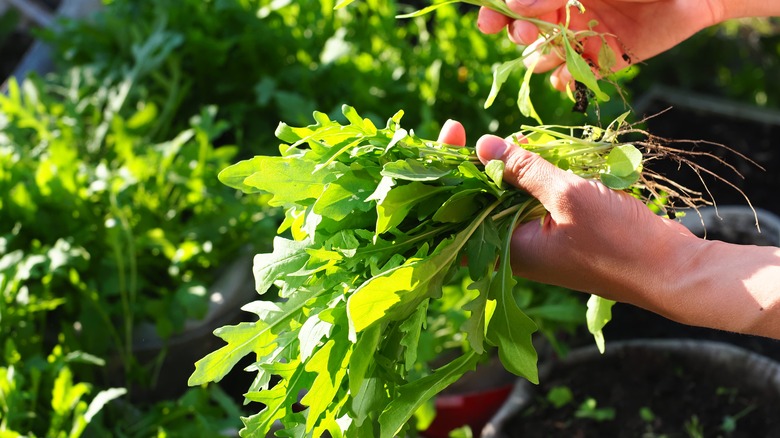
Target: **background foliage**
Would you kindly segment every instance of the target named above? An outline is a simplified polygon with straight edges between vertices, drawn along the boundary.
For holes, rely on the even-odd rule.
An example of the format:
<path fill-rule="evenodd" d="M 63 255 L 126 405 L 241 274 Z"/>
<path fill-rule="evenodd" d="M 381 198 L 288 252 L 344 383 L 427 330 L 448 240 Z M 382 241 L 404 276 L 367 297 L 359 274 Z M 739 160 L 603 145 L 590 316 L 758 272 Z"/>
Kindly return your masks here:
<path fill-rule="evenodd" d="M 234 433 L 241 410 L 228 387 L 197 388 L 165 400 L 140 400 L 132 395 L 150 371 L 136 366 L 131 343 L 133 327 L 149 321 L 164 339 L 180 330 L 186 318 L 202 315 L 206 298 L 202 292 L 243 245 L 262 247 L 278 223 L 261 198 L 245 199 L 216 180 L 216 172 L 239 158 L 277 150 L 274 129 L 280 120 L 293 125 L 307 124 L 315 108 L 337 120 L 342 103 L 353 105 L 378 124 L 402 108 L 406 125 L 433 139 L 446 118 L 462 120 L 472 140 L 486 131 L 506 136 L 524 122 L 515 105 L 520 80 L 507 82 L 490 110 L 481 108 L 492 83 L 492 67 L 519 53 L 503 35 L 486 36 L 476 31 L 474 9 L 445 7 L 429 17 L 398 21 L 394 15 L 416 8 L 396 1 L 365 0 L 336 11 L 332 0 L 113 0 L 90 22 L 63 21 L 60 30 L 38 34 L 55 48 L 56 71 L 46 77 L 18 78 L 19 86 L 0 99 L 0 344 L 0 434 L 40 436 L 193 436 L 194 430 L 209 436 Z M 682 46 L 618 76 L 629 103 L 658 82 L 773 107 L 780 105 L 780 38 L 775 20 L 729 24 L 700 33 Z M 598 119 L 593 107 L 586 116 L 571 112 L 571 102 L 547 86 L 545 75 L 534 77 L 536 111 L 546 123 L 577 124 Z M 555 317 L 568 328 L 578 325 L 575 303 L 562 290 L 550 300 L 543 330 L 555 340 Z M 530 284 L 517 293 L 519 302 L 543 303 L 550 289 Z M 447 314 L 458 302 L 454 295 L 440 303 L 442 317 L 430 326 L 445 331 L 442 319 L 456 321 L 459 314 Z M 616 98 L 599 109 L 605 121 L 624 111 L 625 103 Z M 107 373 L 119 356 L 124 364 L 120 384 L 109 383 Z"/>

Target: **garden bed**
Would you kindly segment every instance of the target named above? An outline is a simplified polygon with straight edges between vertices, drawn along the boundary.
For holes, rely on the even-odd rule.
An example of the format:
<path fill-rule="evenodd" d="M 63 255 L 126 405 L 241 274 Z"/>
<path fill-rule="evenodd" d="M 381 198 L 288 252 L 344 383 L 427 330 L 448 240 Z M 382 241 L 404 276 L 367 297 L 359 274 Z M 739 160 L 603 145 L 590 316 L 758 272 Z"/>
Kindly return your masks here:
<path fill-rule="evenodd" d="M 503 428 L 503 437 L 569 436 L 574 437 L 608 436 L 621 437 L 658 436 L 676 437 L 719 436 L 739 437 L 772 436 L 780 435 L 780 419 L 775 414 L 775 407 L 780 399 L 776 379 L 776 365 L 732 347 L 723 349 L 717 344 L 674 342 L 670 343 L 659 342 L 622 344 L 616 352 L 601 356 L 593 350 L 580 350 L 581 355 L 552 365 L 527 407 L 509 418 Z"/>

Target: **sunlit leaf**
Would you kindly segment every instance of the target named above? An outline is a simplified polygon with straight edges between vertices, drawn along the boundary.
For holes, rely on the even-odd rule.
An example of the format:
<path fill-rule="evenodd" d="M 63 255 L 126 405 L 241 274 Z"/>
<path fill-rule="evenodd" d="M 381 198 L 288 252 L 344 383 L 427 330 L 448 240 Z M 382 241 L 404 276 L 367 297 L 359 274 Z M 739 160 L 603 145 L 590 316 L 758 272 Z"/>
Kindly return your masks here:
<path fill-rule="evenodd" d="M 588 300 L 587 304 L 586 319 L 588 330 L 593 336 L 596 344 L 600 352 L 604 354 L 605 348 L 605 341 L 603 333 L 603 329 L 612 318 L 612 314 L 611 310 L 615 302 L 596 295 L 591 295 Z"/>
<path fill-rule="evenodd" d="M 609 101 L 609 96 L 600 89 L 595 73 L 581 55 L 574 50 L 567 38 L 562 38 L 565 51 L 566 66 L 574 79 L 582 83 L 595 94 L 596 98 L 602 101 Z"/>

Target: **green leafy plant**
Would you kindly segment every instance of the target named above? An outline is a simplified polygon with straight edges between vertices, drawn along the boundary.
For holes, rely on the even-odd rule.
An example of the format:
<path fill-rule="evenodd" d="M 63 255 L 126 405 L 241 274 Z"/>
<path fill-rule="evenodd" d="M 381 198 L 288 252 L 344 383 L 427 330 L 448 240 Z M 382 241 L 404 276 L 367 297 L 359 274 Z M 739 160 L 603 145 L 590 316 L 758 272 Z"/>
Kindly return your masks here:
<path fill-rule="evenodd" d="M 151 142 L 150 134 L 158 107 L 125 99 L 134 82 L 88 94 L 78 86 L 90 76 L 86 70 L 75 70 L 66 75 L 48 79 L 30 78 L 21 83 L 9 80 L 8 94 L 0 96 L 0 222 L 4 227 L 0 242 L 0 328 L 6 350 L 5 366 L 21 400 L 46 400 L 55 383 L 39 380 L 48 352 L 59 347 L 65 356 L 90 357 L 93 367 L 71 366 L 72 377 L 61 382 L 87 401 L 85 388 L 121 387 L 130 394 L 156 387 L 167 340 L 183 331 L 186 322 L 203 317 L 210 303 L 209 287 L 230 263 L 264 245 L 277 224 L 261 197 L 247 197 L 218 182 L 217 173 L 235 157 L 237 147 L 214 147 L 213 141 L 225 128 L 213 107 L 204 107 L 188 128 L 167 141 Z M 60 409 L 40 402 L 8 409 L 16 432 L 42 434 L 37 425 L 87 422 L 96 428 L 92 409 L 82 410 L 77 396 L 71 406 Z M 142 359 L 135 353 L 138 346 L 137 329 L 143 325 L 163 344 L 154 359 Z M 21 411 L 35 420 L 35 428 L 13 416 Z"/>
<path fill-rule="evenodd" d="M 259 320 L 224 327 L 214 332 L 228 344 L 199 361 L 189 383 L 193 386 L 222 379 L 244 355 L 254 354 L 258 360 L 248 369 L 258 373 L 245 398 L 267 406 L 255 415 L 245 418 L 242 436 L 264 435 L 278 419 L 295 436 L 318 436 L 328 430 L 333 436 L 391 436 L 411 430 L 414 413 L 429 399 L 471 369 L 494 348 L 506 369 L 531 381 L 537 382 L 536 353 L 531 341 L 537 325 L 517 304 L 509 257 L 510 236 L 518 223 L 540 218 L 545 213 L 539 202 L 521 191 L 504 186 L 502 162 L 493 161 L 482 167 L 472 148 L 456 148 L 423 139 L 400 127 L 401 111 L 380 128 L 348 106 L 343 107 L 346 126 L 316 111 L 314 124 L 303 128 L 279 124 L 280 156 L 258 156 L 235 164 L 219 174 L 223 183 L 250 193 L 271 193 L 269 204 L 285 209 L 285 218 L 275 239 L 273 252 L 255 256 L 256 289 L 261 295 L 276 286 L 281 302 L 258 301 L 244 307 Z M 618 190 L 629 190 L 641 181 L 646 186 L 651 182 L 642 175 L 643 155 L 634 145 L 620 142 L 620 135 L 628 129 L 622 116 L 606 128 L 582 127 L 524 126 L 516 137 L 523 147 L 536 152 L 554 164 Z M 442 288 L 465 265 L 475 297 L 463 308 L 470 312 L 461 329 L 467 340 L 459 357 L 433 371 L 418 361 L 419 338 L 432 302 L 442 295 Z M 298 400 L 306 408 L 300 412 L 292 408 Z"/>
<path fill-rule="evenodd" d="M 481 105 L 491 88 L 493 66 L 518 57 L 517 46 L 499 35 L 486 36 L 478 31 L 474 11 L 461 12 L 452 4 L 442 5 L 427 17 L 398 20 L 394 17 L 413 11 L 404 1 L 364 0 L 334 11 L 335 0 L 278 1 L 236 0 L 205 2 L 198 0 L 128 1 L 114 0 L 92 21 L 66 21 L 61 31 L 46 37 L 66 66 L 87 68 L 108 84 L 122 78 L 122 68 L 133 60 L 133 47 L 160 35 L 176 47 L 130 94 L 154 104 L 161 110 L 155 122 L 154 141 L 161 141 L 188 127 L 189 118 L 197 114 L 204 103 L 218 106 L 224 119 L 230 121 L 230 128 L 217 140 L 242 146 L 249 155 L 249 145 L 273 144 L 272 133 L 278 120 L 305 125 L 315 108 L 337 117 L 345 95 L 350 96 L 350 103 L 377 124 L 384 123 L 386 101 L 406 110 L 405 120 L 421 134 L 433 137 L 446 117 L 461 120 L 470 132 L 495 132 L 506 136 L 530 120 L 517 112 L 515 99 L 498 97 L 486 111 Z M 564 95 L 545 85 L 542 75 L 533 75 L 535 109 L 541 118 L 563 124 L 581 124 L 584 116 L 571 112 Z M 621 105 L 603 106 L 600 113 L 610 119 L 626 110 Z M 509 81 L 501 86 L 507 96 L 517 95 L 520 84 Z M 270 62 L 261 62 L 256 55 L 262 52 Z M 101 87 L 99 82 L 83 85 Z"/>
<path fill-rule="evenodd" d="M 689 420 L 686 420 L 683 426 L 683 429 L 687 435 L 691 438 L 703 438 L 705 435 L 704 427 L 697 415 L 692 415 Z"/>
<path fill-rule="evenodd" d="M 573 394 L 570 389 L 566 386 L 558 386 L 551 388 L 548 392 L 546 396 L 546 400 L 552 404 L 556 408 L 560 408 L 572 402 L 574 398 Z"/>
<path fill-rule="evenodd" d="M 446 6 L 436 11 L 437 27 L 429 28 L 421 18 L 399 22 L 393 17 L 408 10 L 395 2 L 369 0 L 337 12 L 329 0 L 280 1 L 234 0 L 136 1 L 109 1 L 94 19 L 79 21 L 63 19 L 57 29 L 37 34 L 54 47 L 57 72 L 44 78 L 13 79 L 0 107 L 0 203 L 4 237 L 0 246 L 1 333 L 15 342 L 12 350 L 25 364 L 38 362 L 57 344 L 68 354 L 79 351 L 111 366 L 73 367 L 73 382 L 86 382 L 96 391 L 128 378 L 134 385 L 129 390 L 156 383 L 163 358 L 138 368 L 131 334 L 141 325 L 151 324 L 163 339 L 176 334 L 186 319 L 202 315 L 208 299 L 204 290 L 232 256 L 249 242 L 263 246 L 278 223 L 264 207 L 264 197 L 244 196 L 218 182 L 215 173 L 242 154 L 232 143 L 268 144 L 277 117 L 304 124 L 315 107 L 339 113 L 343 95 L 349 95 L 376 121 L 389 100 L 409 110 L 405 116 L 421 132 L 436 133 L 444 114 L 462 119 L 471 130 L 485 132 L 518 126 L 523 119 L 496 102 L 491 113 L 465 105 L 489 90 L 492 64 L 515 50 L 507 41 L 485 42 L 473 24 L 474 19 Z M 158 421 L 167 434 L 187 421 L 164 421 L 166 411 L 187 419 L 193 409 L 205 414 L 197 421 L 208 422 L 221 414 L 189 399 L 163 404 L 158 411 L 140 403 L 131 416 L 110 413 L 106 435 L 121 430 L 136 436 L 151 436 Z M 515 290 L 532 319 L 541 324 L 552 307 L 572 304 L 540 298 L 531 288 Z M 465 318 L 452 302 L 433 302 L 429 308 L 439 316 L 430 325 L 448 329 L 448 323 Z M 454 337 L 444 342 L 423 332 L 421 342 L 439 348 L 457 348 L 456 330 L 448 330 Z M 538 110 L 567 121 L 568 112 L 551 102 Z M 43 425 L 53 414 L 49 405 L 37 403 L 34 417 Z M 16 365 L 15 377 L 30 382 L 35 368 Z M 549 334 L 558 322 L 549 322 L 539 328 Z M 272 62 L 257 58 L 257 53 L 267 53 Z M 125 428 L 128 421 L 145 427 Z M 116 373 L 116 362 L 123 364 L 123 372 Z M 212 394 L 215 384 L 200 393 Z M 324 90 L 320 83 L 338 84 Z"/>
<path fill-rule="evenodd" d="M 88 397 L 95 388 L 89 383 L 75 381 L 73 369 L 80 363 L 95 366 L 104 366 L 104 361 L 79 351 L 70 352 L 66 354 L 61 345 L 57 345 L 47 357 L 27 357 L 23 361 L 12 339 L 7 339 L 4 348 L 4 357 L 6 365 L 0 367 L 0 434 L 5 437 L 42 436 L 76 438 L 82 436 L 86 428 L 108 403 L 126 393 L 125 388 L 110 388 L 97 392 L 89 401 Z M 48 405 L 51 415 L 41 417 L 39 405 Z"/>
<path fill-rule="evenodd" d="M 24 288 L 33 299 L 45 300 L 51 313 L 44 316 L 39 327 L 64 325 L 82 349 L 101 356 L 120 347 L 118 352 L 127 369 L 132 366 L 134 328 L 141 323 L 152 323 L 164 339 L 182 330 L 186 318 L 201 318 L 209 305 L 205 290 L 216 277 L 216 269 L 226 261 L 239 256 L 241 247 L 253 241 L 263 227 L 253 227 L 253 215 L 262 214 L 262 200 L 242 197 L 216 180 L 217 169 L 226 166 L 237 148 L 214 148 L 210 141 L 225 127 L 216 120 L 215 108 L 206 109 L 192 121 L 192 127 L 169 141 L 151 145 L 143 133 L 157 112 L 155 106 L 146 106 L 125 120 L 118 111 L 122 102 L 99 102 L 99 95 L 83 96 L 77 101 L 64 100 L 41 82 L 29 80 L 20 87 L 12 79 L 8 96 L 0 96 L 0 105 L 4 120 L 4 134 L 0 142 L 0 161 L 3 165 L 0 221 L 13 227 L 1 254 L 28 259 L 30 266 L 26 271 L 9 262 L 4 268 L 11 289 Z M 71 121 L 109 111 L 117 111 L 92 128 Z M 25 253 L 37 253 L 36 258 L 25 257 Z M 73 322 L 80 322 L 74 333 Z"/>

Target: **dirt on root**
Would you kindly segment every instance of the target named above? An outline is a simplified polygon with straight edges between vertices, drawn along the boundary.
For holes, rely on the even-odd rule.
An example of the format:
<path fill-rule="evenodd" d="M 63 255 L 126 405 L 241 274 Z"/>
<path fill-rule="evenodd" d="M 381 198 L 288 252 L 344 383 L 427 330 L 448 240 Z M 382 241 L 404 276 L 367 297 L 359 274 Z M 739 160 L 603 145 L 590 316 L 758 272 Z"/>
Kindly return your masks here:
<path fill-rule="evenodd" d="M 633 437 L 780 437 L 780 419 L 777 409 L 780 398 L 776 393 L 742 384 L 739 377 L 725 375 L 718 369 L 710 369 L 683 357 L 654 353 L 606 356 L 596 362 L 578 364 L 570 369 L 554 370 L 537 389 L 537 396 L 532 406 L 513 418 L 507 425 L 508 437 Z M 556 408 L 545 397 L 554 387 L 568 387 L 573 395 L 571 401 L 562 407 Z M 588 399 L 595 399 L 595 408 L 590 410 L 590 414 L 604 414 L 614 409 L 614 419 L 581 418 L 584 410 L 579 407 Z"/>

